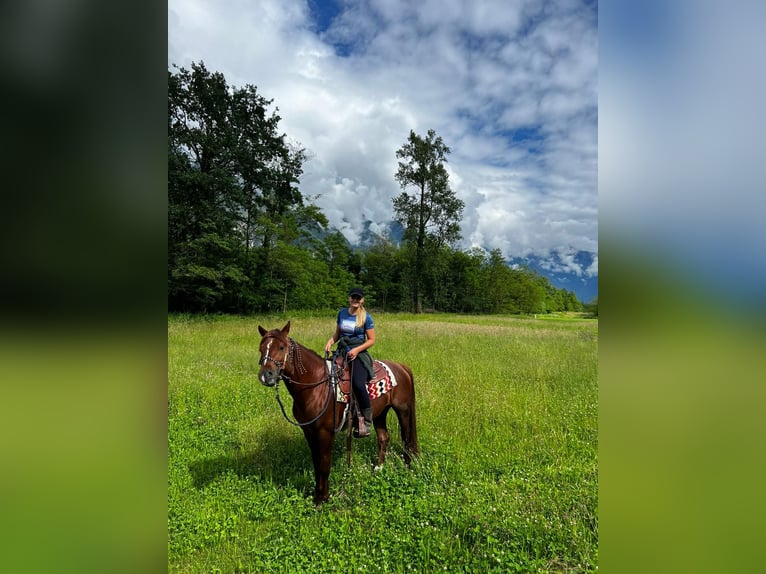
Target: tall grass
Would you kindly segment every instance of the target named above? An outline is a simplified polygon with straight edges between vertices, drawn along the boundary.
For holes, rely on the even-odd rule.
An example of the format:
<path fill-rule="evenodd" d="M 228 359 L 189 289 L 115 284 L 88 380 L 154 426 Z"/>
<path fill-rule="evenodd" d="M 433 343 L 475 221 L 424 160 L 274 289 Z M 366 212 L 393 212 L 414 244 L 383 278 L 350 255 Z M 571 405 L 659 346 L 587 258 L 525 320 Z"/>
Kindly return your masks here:
<path fill-rule="evenodd" d="M 346 467 L 344 438 L 335 442 L 329 501 L 318 510 L 312 506 L 313 469 L 302 431 L 284 421 L 272 391 L 257 383 L 259 324 L 268 328 L 283 327 L 287 317 L 211 318 L 170 317 L 168 325 L 169 427 L 168 543 L 170 572 L 589 572 L 597 570 L 597 322 L 593 320 L 541 320 L 505 317 L 420 316 L 375 314 L 377 342 L 372 355 L 409 364 L 416 377 L 418 435 L 422 454 L 409 469 L 403 465 L 396 416 L 388 414 L 392 440 L 386 466 L 378 473 L 371 470 L 377 451 L 374 437 L 354 441 L 351 468 Z M 333 327 L 333 317 L 303 317 L 292 320 L 291 337 L 320 352 Z"/>

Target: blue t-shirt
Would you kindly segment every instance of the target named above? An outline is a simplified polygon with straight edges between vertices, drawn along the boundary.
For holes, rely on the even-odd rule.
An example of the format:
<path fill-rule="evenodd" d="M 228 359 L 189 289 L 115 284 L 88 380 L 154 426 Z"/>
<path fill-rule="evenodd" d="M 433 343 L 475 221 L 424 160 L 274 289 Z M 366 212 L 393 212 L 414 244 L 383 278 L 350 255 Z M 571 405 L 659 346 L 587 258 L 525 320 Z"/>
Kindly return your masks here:
<path fill-rule="evenodd" d="M 349 313 L 347 308 L 345 307 L 340 309 L 337 319 L 337 324 L 339 325 L 341 337 L 345 336 L 356 340 L 353 342 L 360 344 L 366 340 L 365 333 L 368 330 L 374 329 L 374 322 L 372 317 L 368 311 L 364 327 L 356 328 L 356 316 Z"/>

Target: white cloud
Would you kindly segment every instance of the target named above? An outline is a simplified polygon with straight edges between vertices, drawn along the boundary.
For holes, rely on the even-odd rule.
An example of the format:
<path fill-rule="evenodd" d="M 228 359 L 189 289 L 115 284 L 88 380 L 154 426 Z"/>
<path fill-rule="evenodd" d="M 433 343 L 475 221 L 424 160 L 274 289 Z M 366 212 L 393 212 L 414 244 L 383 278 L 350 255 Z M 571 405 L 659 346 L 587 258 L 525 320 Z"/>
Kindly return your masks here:
<path fill-rule="evenodd" d="M 222 72 L 231 85 L 253 84 L 279 108 L 280 128 L 310 152 L 301 183 L 303 194 L 314 196 L 332 224 L 338 227 L 353 242 L 364 228 L 359 213 L 381 227 L 393 218 L 392 199 L 401 192 L 394 178 L 397 162 L 394 152 L 405 143 L 411 128 L 421 135 L 433 128 L 453 151 L 448 157 L 451 186 L 465 203 L 462 246 L 480 245 L 489 249 L 500 248 L 507 257 L 597 250 L 597 139 L 596 135 L 597 39 L 594 15 L 577 2 L 488 2 L 464 0 L 428 0 L 420 3 L 386 0 L 349 1 L 328 29 L 318 34 L 306 2 L 295 0 L 219 2 L 196 0 L 168 0 L 168 61 L 184 67 L 203 60 L 209 69 Z M 563 265 L 575 273 L 590 274 L 597 268 L 581 269 L 572 255 Z M 512 130 L 524 128 L 529 139 L 513 139 Z"/>

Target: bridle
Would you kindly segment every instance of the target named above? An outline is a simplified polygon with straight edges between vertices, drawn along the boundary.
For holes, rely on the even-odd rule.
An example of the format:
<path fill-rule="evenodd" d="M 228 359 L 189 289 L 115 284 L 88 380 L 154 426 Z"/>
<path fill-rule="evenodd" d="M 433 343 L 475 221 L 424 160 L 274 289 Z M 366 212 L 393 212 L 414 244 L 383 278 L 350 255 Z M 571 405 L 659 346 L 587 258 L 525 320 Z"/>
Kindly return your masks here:
<path fill-rule="evenodd" d="M 264 366 L 267 361 L 271 361 L 275 365 L 277 366 L 278 370 L 277 376 L 280 376 L 286 362 L 278 360 L 272 357 L 268 353 L 270 347 L 267 347 L 266 354 L 262 356 L 259 362 L 259 366 Z M 286 358 L 288 361 L 290 355 L 292 352 L 292 339 L 290 339 L 291 343 L 290 347 L 291 347 Z"/>
<path fill-rule="evenodd" d="M 312 424 L 321 418 L 326 412 L 332 400 L 333 389 L 330 383 L 330 376 L 325 363 L 325 374 L 324 378 L 314 383 L 303 383 L 295 380 L 284 373 L 285 366 L 289 363 L 292 356 L 296 356 L 294 361 L 300 375 L 307 372 L 303 365 L 300 348 L 291 337 L 289 340 L 289 350 L 283 361 L 277 360 L 269 355 L 269 351 L 270 345 L 266 347 L 266 352 L 259 361 L 259 366 L 264 366 L 267 361 L 272 362 L 277 368 L 275 387 L 275 392 L 276 398 L 285 419 L 291 424 L 302 427 Z M 294 421 L 290 419 L 279 396 L 279 383 L 280 379 L 287 383 L 293 384 L 300 387 L 307 388 L 312 388 L 327 382 L 327 397 L 324 405 L 319 414 L 309 421 L 304 422 Z"/>

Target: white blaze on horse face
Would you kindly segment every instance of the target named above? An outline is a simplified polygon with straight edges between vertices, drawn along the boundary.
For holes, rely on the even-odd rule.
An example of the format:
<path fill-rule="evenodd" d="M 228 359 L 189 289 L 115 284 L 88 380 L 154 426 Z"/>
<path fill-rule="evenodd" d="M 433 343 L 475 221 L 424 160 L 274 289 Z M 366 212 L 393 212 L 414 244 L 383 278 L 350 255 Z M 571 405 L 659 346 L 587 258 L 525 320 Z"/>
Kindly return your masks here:
<path fill-rule="evenodd" d="M 261 367 L 261 371 L 258 378 L 262 384 L 266 384 L 266 378 L 264 373 L 263 372 L 263 368 L 265 364 L 265 360 L 263 365 Z M 271 339 L 267 344 L 266 350 L 263 356 L 266 357 L 270 357 L 269 353 L 270 347 L 273 341 Z"/>

